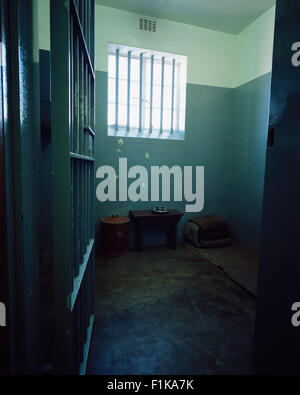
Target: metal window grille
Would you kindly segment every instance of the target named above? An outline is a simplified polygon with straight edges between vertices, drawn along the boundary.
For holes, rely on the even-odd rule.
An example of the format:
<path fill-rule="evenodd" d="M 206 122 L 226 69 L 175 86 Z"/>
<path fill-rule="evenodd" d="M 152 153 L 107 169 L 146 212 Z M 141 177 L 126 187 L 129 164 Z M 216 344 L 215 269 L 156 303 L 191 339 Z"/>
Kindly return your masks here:
<path fill-rule="evenodd" d="M 180 80 L 180 58 L 176 55 L 148 51 L 140 49 L 113 45 L 109 50 L 109 55 L 114 68 L 113 75 L 108 69 L 108 78 L 113 83 L 114 89 L 114 99 L 108 100 L 109 111 L 114 115 L 110 117 L 109 126 L 114 128 L 116 134 L 120 130 L 124 130 L 128 131 L 136 129 L 140 134 L 146 130 L 152 133 L 154 129 L 161 134 L 165 132 L 172 134 L 180 129 L 179 118 L 183 113 L 185 109 L 185 102 L 182 106 L 181 94 L 185 97 L 185 85 Z M 125 105 L 120 96 L 125 96 L 124 92 L 120 95 L 121 84 L 124 91 L 125 81 L 127 85 L 126 103 L 126 125 L 124 120 L 125 116 L 120 115 L 120 108 Z M 138 112 L 137 109 L 137 104 L 133 103 L 132 92 L 138 83 Z M 132 64 L 134 60 L 139 62 L 139 73 L 134 75 L 132 69 Z M 132 121 L 134 110 L 138 116 L 138 123 L 134 127 Z M 122 60 L 123 70 L 121 74 L 120 63 Z M 164 118 L 167 111 L 169 115 L 167 119 Z M 155 64 L 159 70 L 159 76 L 156 67 L 155 71 Z M 164 93 L 169 88 L 169 94 Z M 155 128 L 154 121 L 154 117 L 156 117 Z M 110 111 L 114 106 L 114 112 Z M 126 64 L 126 71 L 123 65 Z M 154 92 L 157 94 L 154 99 Z M 122 116 L 122 122 L 119 121 Z M 168 67 L 168 75 L 166 69 Z M 168 76 L 168 83 L 166 81 Z"/>

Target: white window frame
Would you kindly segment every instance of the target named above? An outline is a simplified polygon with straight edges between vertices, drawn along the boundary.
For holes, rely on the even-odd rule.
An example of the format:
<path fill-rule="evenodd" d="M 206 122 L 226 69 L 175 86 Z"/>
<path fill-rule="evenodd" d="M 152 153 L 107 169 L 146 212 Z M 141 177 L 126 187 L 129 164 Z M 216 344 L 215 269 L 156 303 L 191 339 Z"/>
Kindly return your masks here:
<path fill-rule="evenodd" d="M 108 45 L 108 54 L 110 61 L 114 63 L 114 76 L 109 66 L 108 69 L 108 82 L 112 84 L 111 92 L 108 92 L 108 136 L 127 137 L 156 138 L 160 139 L 183 140 L 185 135 L 186 89 L 187 60 L 186 56 L 110 43 Z M 126 80 L 127 86 L 127 100 L 125 105 L 127 106 L 126 121 L 124 124 L 124 102 L 120 105 L 119 101 L 120 81 L 125 81 L 120 79 L 120 71 L 119 66 L 121 57 L 126 58 L 127 64 L 127 76 Z M 139 89 L 138 117 L 137 114 L 137 106 L 132 105 L 131 92 L 131 88 L 133 83 L 137 84 L 138 79 Z M 133 59 L 139 60 L 139 75 L 133 80 L 131 63 Z M 167 67 L 172 70 L 168 77 L 169 84 L 165 84 L 165 70 Z M 134 110 L 133 107 L 135 107 L 136 115 L 135 119 L 139 121 L 134 126 L 131 117 Z M 123 108 L 123 124 L 120 120 L 119 111 L 122 104 Z M 169 108 L 166 104 L 164 95 L 168 90 Z M 156 93 L 156 107 L 153 102 L 154 93 L 154 89 Z M 160 71 L 154 71 L 154 65 L 156 65 Z M 154 85 L 154 76 L 156 76 L 156 82 L 160 81 Z M 157 106 L 158 96 L 161 105 Z M 114 100 L 110 100 L 110 96 L 113 96 Z M 160 97 L 158 88 L 160 85 Z M 148 121 L 146 123 L 146 111 Z M 150 83 L 146 84 L 147 78 Z M 153 115 L 155 109 L 156 116 Z M 148 66 L 148 75 L 146 69 Z"/>

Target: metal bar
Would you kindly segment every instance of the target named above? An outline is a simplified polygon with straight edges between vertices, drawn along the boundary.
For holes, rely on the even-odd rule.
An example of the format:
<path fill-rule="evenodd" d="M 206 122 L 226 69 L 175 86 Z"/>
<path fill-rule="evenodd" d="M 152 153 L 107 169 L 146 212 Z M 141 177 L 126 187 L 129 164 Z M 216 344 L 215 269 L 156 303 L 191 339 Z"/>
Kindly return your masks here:
<path fill-rule="evenodd" d="M 83 109 L 83 69 L 84 65 L 83 56 L 82 50 L 79 48 L 79 153 L 83 155 L 83 131 L 84 123 L 83 114 L 84 116 Z"/>
<path fill-rule="evenodd" d="M 74 57 L 74 127 L 75 131 L 74 138 L 74 148 L 75 152 L 79 152 L 79 39 L 77 33 L 75 36 Z"/>
<path fill-rule="evenodd" d="M 70 111 L 71 124 L 70 133 L 70 144 L 71 150 L 74 150 L 74 72 L 73 68 L 74 51 L 73 47 L 74 45 L 74 36 L 73 19 L 71 15 L 70 22 L 70 55 L 69 59 L 70 75 L 70 98 L 71 102 Z"/>
<path fill-rule="evenodd" d="M 141 53 L 140 56 L 140 76 L 139 85 L 140 83 L 139 92 L 139 131 L 141 134 L 142 130 L 142 126 L 143 110 L 143 53 Z"/>
<path fill-rule="evenodd" d="M 76 222 L 75 235 L 76 233 L 75 240 L 75 252 L 76 256 L 75 269 L 75 277 L 77 276 L 79 272 L 80 258 L 80 241 L 79 243 L 80 235 L 80 214 L 79 216 L 80 210 L 79 212 L 80 204 L 80 173 L 79 164 L 76 160 L 75 163 L 75 167 L 76 171 L 75 175 L 76 179 L 76 197 L 75 206 L 76 204 L 75 210 Z"/>
<path fill-rule="evenodd" d="M 89 325 L 87 329 L 87 340 L 84 346 L 83 353 L 83 360 L 80 366 L 80 375 L 85 375 L 87 363 L 88 355 L 90 344 L 92 332 L 93 323 L 94 319 L 94 315 L 90 315 L 90 320 Z"/>
<path fill-rule="evenodd" d="M 172 95 L 171 112 L 171 134 L 173 134 L 174 129 L 173 125 L 174 119 L 174 106 L 175 88 L 175 59 L 173 59 L 172 62 Z"/>
<path fill-rule="evenodd" d="M 74 0 L 70 0 L 71 10 L 71 11 L 74 16 L 74 25 L 78 33 L 82 48 L 83 48 L 84 55 L 88 64 L 91 73 L 94 79 L 95 79 L 95 75 L 93 67 L 93 64 L 91 60 L 91 55 L 93 59 L 94 57 L 94 49 L 90 56 L 85 39 L 84 35 L 77 8 L 74 2 Z M 94 16 L 94 11 L 93 14 Z"/>
<path fill-rule="evenodd" d="M 117 49 L 116 52 L 116 83 L 115 90 L 116 88 L 115 97 L 116 104 L 115 102 L 115 130 L 118 131 L 118 115 L 119 97 L 119 49 Z"/>
<path fill-rule="evenodd" d="M 53 344 L 54 362 L 55 374 L 72 372 L 72 317 L 70 309 L 72 283 L 71 240 L 70 174 L 70 159 L 67 160 L 70 150 L 69 132 L 70 126 L 70 90 L 69 71 L 70 19 L 69 8 L 60 0 L 51 0 L 50 4 L 51 24 L 51 74 L 56 77 L 51 79 L 51 124 L 53 180 L 52 186 L 53 192 L 53 254 L 54 320 L 54 340 Z"/>
<path fill-rule="evenodd" d="M 79 290 L 80 290 L 82 281 L 88 265 L 88 263 L 91 257 L 94 245 L 94 239 L 91 239 L 88 246 L 87 247 L 86 254 L 85 252 L 83 262 L 80 268 L 79 273 L 77 277 L 74 279 L 73 290 L 72 294 L 71 295 L 71 310 L 73 310 L 78 294 Z"/>
<path fill-rule="evenodd" d="M 90 193 L 91 195 L 90 186 L 90 164 L 91 163 L 87 162 L 87 245 L 89 244 L 91 235 L 90 228 Z"/>
<path fill-rule="evenodd" d="M 154 55 L 152 55 L 151 58 L 151 68 L 150 85 L 150 121 L 149 130 L 151 134 L 152 132 L 152 122 L 153 104 L 153 88 L 154 70 Z"/>
<path fill-rule="evenodd" d="M 83 17 L 83 26 L 84 36 L 86 43 L 87 44 L 87 4 L 87 0 L 84 0 L 84 5 L 83 12 L 84 10 Z M 88 48 L 88 44 L 87 46 L 87 50 Z"/>
<path fill-rule="evenodd" d="M 95 33 L 94 29 L 95 11 L 95 1 L 93 0 L 91 0 L 91 10 L 90 29 L 90 36 L 91 34 L 90 41 L 91 39 L 90 46 L 90 58 L 92 67 L 94 70 L 94 60 L 95 56 L 94 55 L 95 50 L 94 45 L 95 47 Z"/>
<path fill-rule="evenodd" d="M 85 125 L 89 125 L 89 74 L 87 65 L 86 64 L 85 75 Z M 89 137 L 84 133 L 85 136 L 85 155 L 88 155 L 88 151 Z M 83 132 L 85 132 L 85 126 L 83 131 Z"/>
<path fill-rule="evenodd" d="M 74 278 L 75 274 L 75 267 L 76 263 L 75 256 L 75 242 L 76 238 L 75 237 L 75 176 L 74 171 L 75 161 L 71 159 L 71 247 L 72 267 L 72 278 Z M 73 290 L 73 281 L 72 283 L 72 292 Z"/>
<path fill-rule="evenodd" d="M 85 213 L 84 219 L 85 221 L 85 247 L 87 247 L 88 243 L 88 185 L 87 172 L 88 162 L 83 162 L 84 164 L 84 173 L 85 191 L 85 207 L 84 205 Z"/>
<path fill-rule="evenodd" d="M 95 136 L 95 132 L 92 130 L 90 126 L 87 126 L 83 129 L 86 131 L 91 135 L 94 137 Z"/>
<path fill-rule="evenodd" d="M 127 131 L 131 130 L 130 129 L 130 88 L 131 70 L 131 51 L 129 51 L 128 54 L 128 69 L 127 76 L 128 80 L 127 85 Z"/>
<path fill-rule="evenodd" d="M 81 220 L 80 235 L 80 265 L 82 264 L 83 258 L 85 252 L 84 237 L 84 163 L 83 161 L 79 161 L 80 171 L 80 216 Z"/>
<path fill-rule="evenodd" d="M 162 57 L 162 61 L 161 65 L 162 69 L 161 82 L 161 105 L 160 122 L 160 133 L 164 132 L 163 131 L 163 113 L 164 95 L 164 71 L 165 61 L 165 57 Z"/>

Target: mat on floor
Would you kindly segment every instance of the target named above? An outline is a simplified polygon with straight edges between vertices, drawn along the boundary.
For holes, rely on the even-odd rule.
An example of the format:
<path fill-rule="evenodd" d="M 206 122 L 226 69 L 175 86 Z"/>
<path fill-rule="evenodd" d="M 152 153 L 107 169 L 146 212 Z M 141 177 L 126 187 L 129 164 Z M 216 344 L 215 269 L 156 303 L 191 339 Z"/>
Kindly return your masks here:
<path fill-rule="evenodd" d="M 215 248 L 207 248 L 205 249 L 196 247 L 186 242 L 186 246 L 206 262 L 214 265 L 223 271 L 234 281 L 247 290 L 247 291 L 256 296 L 258 265 L 258 253 L 241 244 L 234 242 L 231 246 Z"/>

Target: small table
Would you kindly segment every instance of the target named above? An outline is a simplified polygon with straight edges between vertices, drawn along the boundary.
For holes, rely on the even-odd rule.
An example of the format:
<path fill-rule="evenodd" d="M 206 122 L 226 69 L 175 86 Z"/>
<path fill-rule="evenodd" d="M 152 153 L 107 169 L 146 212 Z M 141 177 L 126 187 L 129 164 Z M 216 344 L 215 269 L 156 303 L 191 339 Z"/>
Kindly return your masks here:
<path fill-rule="evenodd" d="M 139 210 L 135 211 L 130 211 L 130 216 L 132 217 L 135 227 L 135 239 L 136 249 L 141 252 L 143 249 L 144 227 L 151 225 L 166 225 L 168 232 L 168 242 L 172 249 L 176 249 L 177 245 L 177 224 L 181 218 L 184 214 L 176 210 L 169 210 L 168 213 L 159 214 L 154 212 L 150 210 Z"/>

